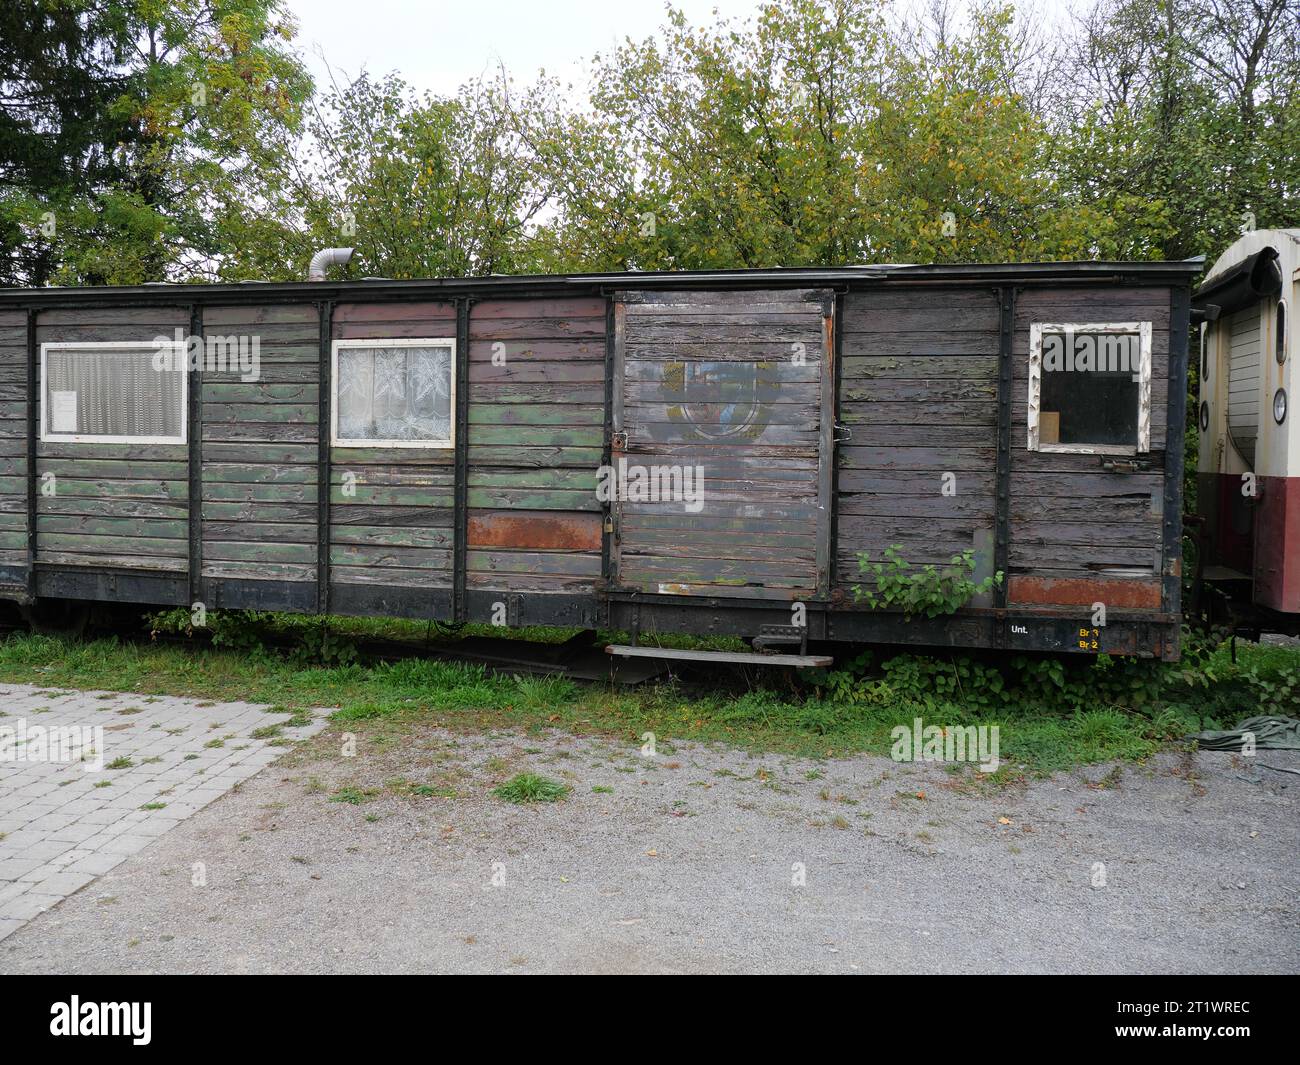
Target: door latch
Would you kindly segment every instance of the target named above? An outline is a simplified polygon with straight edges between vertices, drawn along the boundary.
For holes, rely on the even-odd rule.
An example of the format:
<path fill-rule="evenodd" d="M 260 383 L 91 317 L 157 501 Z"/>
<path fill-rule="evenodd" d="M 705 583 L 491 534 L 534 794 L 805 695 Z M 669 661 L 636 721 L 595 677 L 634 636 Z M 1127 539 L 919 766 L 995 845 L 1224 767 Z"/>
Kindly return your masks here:
<path fill-rule="evenodd" d="M 626 451 L 628 446 L 628 436 L 627 431 L 615 431 L 611 433 L 611 450 L 620 451 Z"/>
<path fill-rule="evenodd" d="M 1148 468 L 1148 464 L 1132 459 L 1107 459 L 1102 462 L 1103 469 L 1109 472 L 1126 473 L 1134 473 Z"/>

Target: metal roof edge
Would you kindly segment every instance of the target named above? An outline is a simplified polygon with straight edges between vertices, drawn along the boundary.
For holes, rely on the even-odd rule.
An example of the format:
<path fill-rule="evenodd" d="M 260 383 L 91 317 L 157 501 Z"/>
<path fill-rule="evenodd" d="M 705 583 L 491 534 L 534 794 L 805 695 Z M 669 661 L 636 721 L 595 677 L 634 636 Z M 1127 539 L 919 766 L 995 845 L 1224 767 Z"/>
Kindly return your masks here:
<path fill-rule="evenodd" d="M 417 293 L 463 295 L 486 290 L 506 294 L 559 294 L 577 289 L 644 288 L 753 287 L 796 284 L 850 286 L 866 283 L 890 283 L 917 280 L 993 281 L 1148 278 L 1189 279 L 1203 270 L 1204 257 L 1177 261 L 1096 261 L 842 266 L 833 268 L 805 267 L 695 271 L 659 271 L 548 275 L 509 275 L 395 280 L 381 279 L 313 282 L 155 283 L 127 286 L 0 288 L 0 305 L 103 302 L 188 304 L 194 302 L 271 302 L 278 298 L 299 300 L 305 297 L 324 299 L 390 297 Z"/>

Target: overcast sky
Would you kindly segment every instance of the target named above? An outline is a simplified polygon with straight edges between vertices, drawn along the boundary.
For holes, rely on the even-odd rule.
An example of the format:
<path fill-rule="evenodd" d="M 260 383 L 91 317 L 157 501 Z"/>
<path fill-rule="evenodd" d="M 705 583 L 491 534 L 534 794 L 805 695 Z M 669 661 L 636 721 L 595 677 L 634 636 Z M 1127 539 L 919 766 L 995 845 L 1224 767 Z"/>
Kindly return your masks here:
<path fill-rule="evenodd" d="M 539 68 L 565 80 L 584 81 L 584 61 L 630 36 L 638 39 L 652 34 L 664 20 L 664 5 L 656 0 L 355 0 L 287 0 L 299 23 L 298 45 L 308 53 L 314 75 L 322 72 L 314 54 L 321 51 L 332 66 L 353 78 L 363 69 L 379 75 L 395 69 L 414 86 L 440 94 L 451 94 L 464 82 L 502 63 L 519 80 L 530 81 Z M 678 0 L 676 5 L 698 22 L 712 22 L 711 11 L 716 8 L 725 16 L 749 16 L 759 8 L 759 0 Z"/>
<path fill-rule="evenodd" d="M 453 93 L 460 84 L 502 63 L 518 80 L 530 81 L 539 69 L 579 85 L 585 84 L 585 60 L 630 36 L 638 40 L 655 32 L 665 19 L 662 0 L 346 0 L 287 0 L 299 23 L 298 45 L 307 53 L 313 73 L 323 82 L 323 67 L 315 55 L 321 52 L 335 70 L 354 78 L 363 68 L 378 76 L 395 69 L 412 85 L 441 95 Z M 762 0 L 675 0 L 695 24 L 711 24 L 715 8 L 723 17 L 742 18 L 755 14 Z M 1051 10 L 1063 7 L 1067 0 L 1032 0 L 1036 6 Z"/>

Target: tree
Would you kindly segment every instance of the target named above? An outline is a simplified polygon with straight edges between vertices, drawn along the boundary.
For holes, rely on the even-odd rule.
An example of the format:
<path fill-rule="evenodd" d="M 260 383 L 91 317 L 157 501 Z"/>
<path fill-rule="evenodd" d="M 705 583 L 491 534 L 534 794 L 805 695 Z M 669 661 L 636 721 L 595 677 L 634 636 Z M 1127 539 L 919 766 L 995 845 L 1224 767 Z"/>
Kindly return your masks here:
<path fill-rule="evenodd" d="M 127 178 L 115 150 L 132 138 L 130 124 L 114 104 L 137 86 L 138 80 L 122 66 L 128 36 L 121 13 L 101 5 L 12 0 L 0 9 L 0 215 L 0 285 L 47 284 L 59 266 L 58 218 L 69 214 L 71 205 Z"/>
<path fill-rule="evenodd" d="M 5 185 L 0 188 L 12 280 L 23 283 L 102 284 L 210 276 L 225 249 L 220 222 L 230 203 L 257 199 L 263 164 L 296 135 L 302 104 L 312 87 L 298 59 L 286 47 L 294 28 L 278 0 L 107 0 L 12 0 L 1 84 L 19 119 L 10 119 L 3 155 Z M 36 226 L 37 209 L 52 213 L 52 234 Z"/>
<path fill-rule="evenodd" d="M 290 46 L 295 29 L 280 0 L 12 0 L 0 16 L 0 237 L 7 242 L 0 283 L 82 283 L 298 277 L 312 248 L 343 242 L 358 248 L 351 273 L 398 277 L 631 269 L 701 269 L 910 261 L 1215 256 L 1251 218 L 1261 227 L 1298 224 L 1300 43 L 1297 0 L 1098 0 L 1063 37 L 999 0 L 927 0 L 918 17 L 901 17 L 883 0 L 771 0 L 752 21 L 695 26 L 670 6 L 660 35 L 597 56 L 587 95 L 543 77 L 521 88 L 502 70 L 447 97 L 418 96 L 397 76 L 361 78 L 315 91 Z"/>
<path fill-rule="evenodd" d="M 1094 219 L 1065 201 L 1051 169 L 1051 130 L 1032 102 L 1038 87 L 1036 71 L 1025 64 L 1021 48 L 1027 38 L 1016 27 L 1013 8 L 996 2 L 971 6 L 962 22 L 953 21 L 942 7 L 933 11 L 931 24 L 912 27 L 895 38 L 882 88 L 871 187 L 874 208 L 870 236 L 886 261 L 923 262 L 1089 258 Z"/>
<path fill-rule="evenodd" d="M 1300 28 L 1296 0 L 1261 0 L 1230 4 L 1215 0 L 1101 0 L 1082 18 L 1076 52 L 1085 58 L 1073 94 L 1061 99 L 1054 123 L 1061 148 L 1056 163 L 1075 201 L 1098 216 L 1100 247 L 1119 257 L 1181 258 L 1205 253 L 1211 260 L 1247 226 L 1283 227 L 1300 223 L 1300 153 L 1296 150 Z"/>
<path fill-rule="evenodd" d="M 1012 9 L 995 3 L 976 7 L 962 25 L 947 23 L 940 35 L 888 28 L 880 0 L 780 0 L 765 7 L 754 26 L 694 28 L 672 8 L 660 39 L 629 43 L 598 60 L 589 110 L 577 115 L 559 107 L 544 128 L 528 131 L 537 154 L 553 172 L 565 174 L 559 216 L 548 231 L 554 260 L 576 268 L 692 268 L 1075 256 L 1089 253 L 1087 218 L 1063 198 L 1048 167 L 1048 127 L 1020 89 L 1031 73 L 1020 60 Z"/>
<path fill-rule="evenodd" d="M 528 107 L 528 95 L 511 100 L 511 85 L 503 75 L 467 83 L 454 98 L 419 97 L 396 75 L 377 80 L 363 75 L 348 85 L 334 87 L 315 103 L 309 127 L 310 137 L 284 186 L 303 208 L 300 227 L 309 244 L 344 241 L 357 247 L 357 268 L 388 277 L 457 276 L 529 270 L 525 233 L 549 199 L 527 145 L 515 130 L 515 117 Z"/>
<path fill-rule="evenodd" d="M 879 5 L 871 0 L 787 0 L 764 9 L 752 30 L 723 23 L 704 29 L 691 27 L 682 13 L 670 8 L 661 41 L 630 42 L 597 60 L 591 106 L 584 114 L 553 114 L 549 127 L 532 132 L 539 157 L 567 179 L 560 192 L 561 216 L 550 232 L 556 258 L 574 268 L 700 268 L 850 262 L 864 251 L 866 209 L 860 196 L 866 152 L 862 139 L 876 113 L 878 80 L 884 57 Z"/>

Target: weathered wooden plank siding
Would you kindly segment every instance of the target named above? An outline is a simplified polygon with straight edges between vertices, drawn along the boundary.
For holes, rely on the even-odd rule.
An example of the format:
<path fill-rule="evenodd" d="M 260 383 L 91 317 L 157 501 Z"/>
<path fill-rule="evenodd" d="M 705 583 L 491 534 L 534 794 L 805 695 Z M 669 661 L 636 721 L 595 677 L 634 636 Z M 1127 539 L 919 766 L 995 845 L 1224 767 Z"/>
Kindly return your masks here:
<path fill-rule="evenodd" d="M 596 483 L 603 452 L 605 387 L 606 303 L 602 298 L 488 300 L 472 305 L 469 319 L 468 494 L 466 584 L 468 589 L 534 592 L 588 592 L 601 575 L 602 530 Z"/>
<path fill-rule="evenodd" d="M 37 470 L 36 559 L 41 563 L 188 572 L 188 446 L 186 444 L 37 442 Z M 172 340 L 178 328 L 187 334 L 190 322 L 186 308 L 150 308 L 52 309 L 38 315 L 37 344 L 66 341 L 151 343 L 157 336 Z"/>
<path fill-rule="evenodd" d="M 449 589 L 453 583 L 455 453 L 449 448 L 331 448 L 330 480 L 330 583 L 379 585 L 404 588 Z M 456 308 L 451 302 L 420 302 L 379 304 L 340 304 L 335 308 L 332 327 L 333 339 L 456 338 Z"/>
<path fill-rule="evenodd" d="M 745 292 L 635 292 L 625 295 L 621 425 L 626 432 L 628 468 L 698 471 L 701 494 L 697 511 L 679 499 L 619 502 L 617 575 L 621 585 L 650 591 L 701 592 L 721 588 L 789 596 L 813 593 L 817 584 L 822 369 L 826 352 L 829 293 L 806 290 Z"/>
<path fill-rule="evenodd" d="M 837 448 L 838 515 L 836 553 L 836 589 L 845 594 L 860 582 L 859 553 L 879 562 L 888 546 L 897 545 L 903 558 L 914 565 L 946 564 L 954 554 L 973 549 L 979 578 L 992 572 L 996 488 L 999 307 L 995 292 L 987 288 L 851 293 L 844 298 L 838 419 L 850 433 Z"/>
<path fill-rule="evenodd" d="M 1011 512 L 1008 586 L 1010 603 L 1059 603 L 1158 606 L 1169 367 L 1170 294 L 1168 288 L 1077 287 L 1021 290 L 1015 303 L 1011 443 Z M 1029 330 L 1033 323 L 1110 323 L 1151 321 L 1152 325 L 1151 452 L 1136 457 L 1147 469 L 1134 473 L 1106 472 L 1101 456 L 1044 453 L 1027 450 Z"/>
<path fill-rule="evenodd" d="M 26 567 L 28 562 L 26 402 L 27 389 L 27 315 L 23 310 L 0 311 L 0 565 L 7 567 Z"/>
<path fill-rule="evenodd" d="M 202 474 L 202 575 L 211 578 L 313 582 L 316 578 L 317 546 L 319 335 L 319 315 L 313 304 L 205 307 L 202 320 L 204 336 L 257 337 L 260 367 L 255 380 L 245 381 L 239 367 L 203 369 L 201 390 Z"/>
<path fill-rule="evenodd" d="M 38 443 L 36 476 L 51 475 L 33 516 L 38 560 L 48 564 L 135 568 L 184 575 L 189 565 L 192 508 L 199 510 L 203 577 L 295 582 L 297 608 L 306 608 L 323 561 L 350 604 L 398 603 L 384 589 L 414 589 L 420 601 L 457 602 L 454 560 L 463 554 L 469 591 L 591 593 L 602 575 L 602 504 L 595 491 L 605 446 L 607 322 L 615 319 L 621 358 L 611 385 L 614 415 L 628 442 L 615 456 L 643 469 L 701 469 L 702 503 L 621 501 L 615 506 L 617 542 L 612 545 L 617 585 L 649 591 L 755 598 L 802 598 L 826 586 L 825 538 L 827 340 L 840 336 L 834 541 L 829 556 L 831 587 L 842 596 L 860 580 L 858 554 L 878 559 L 892 543 L 914 564 L 939 563 L 973 548 L 981 576 L 992 571 L 997 499 L 1000 320 L 996 281 L 978 286 L 896 286 L 846 293 L 831 331 L 828 290 L 624 291 L 613 314 L 599 294 L 470 299 L 462 358 L 467 396 L 465 542 L 457 545 L 456 451 L 450 448 L 328 448 L 328 483 L 322 483 L 320 313 L 310 292 L 282 304 L 208 306 L 201 315 L 203 334 L 258 339 L 259 373 L 245 381 L 239 368 L 204 368 L 198 390 L 203 467 L 191 500 L 187 445 Z M 1012 333 L 1008 578 L 1010 605 L 1158 607 L 1167 436 L 1170 324 L 1169 288 L 1084 283 L 1052 288 L 1027 281 L 1017 287 Z M 1108 472 L 1101 457 L 1027 451 L 1029 328 L 1034 322 L 1151 322 L 1153 346 L 1151 449 L 1135 473 Z M 0 312 L 0 566 L 20 571 L 28 560 L 26 423 L 27 314 L 23 309 Z M 441 289 L 381 302 L 343 302 L 334 308 L 330 339 L 457 337 L 458 307 Z M 190 307 L 56 308 L 39 312 L 37 341 L 151 341 L 189 330 Z M 320 558 L 322 505 L 330 517 L 326 556 Z"/>

